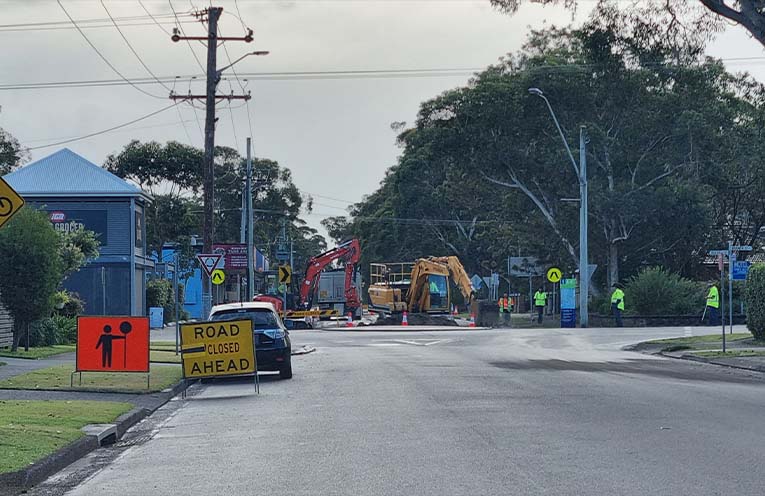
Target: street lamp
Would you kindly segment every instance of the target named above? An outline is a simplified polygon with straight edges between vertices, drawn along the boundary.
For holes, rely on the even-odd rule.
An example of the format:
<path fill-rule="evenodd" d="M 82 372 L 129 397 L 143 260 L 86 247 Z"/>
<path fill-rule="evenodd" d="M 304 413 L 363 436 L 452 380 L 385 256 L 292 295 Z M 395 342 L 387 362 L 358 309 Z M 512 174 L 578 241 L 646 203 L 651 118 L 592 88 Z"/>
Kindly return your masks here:
<path fill-rule="evenodd" d="M 540 88 L 533 87 L 528 89 L 529 93 L 543 99 L 546 104 L 558 130 L 572 164 L 577 175 L 580 188 L 580 245 L 579 254 L 580 294 L 580 327 L 588 327 L 588 304 L 589 282 L 588 243 L 588 194 L 586 160 L 586 145 L 585 141 L 586 131 L 585 126 L 580 126 L 580 159 L 578 167 L 570 148 L 549 101 Z"/>
<path fill-rule="evenodd" d="M 216 70 L 216 80 L 219 81 L 221 77 L 223 72 L 239 62 L 245 58 L 252 56 L 264 56 L 269 55 L 270 51 L 261 50 L 250 52 L 240 57 L 226 66 L 222 68 Z"/>

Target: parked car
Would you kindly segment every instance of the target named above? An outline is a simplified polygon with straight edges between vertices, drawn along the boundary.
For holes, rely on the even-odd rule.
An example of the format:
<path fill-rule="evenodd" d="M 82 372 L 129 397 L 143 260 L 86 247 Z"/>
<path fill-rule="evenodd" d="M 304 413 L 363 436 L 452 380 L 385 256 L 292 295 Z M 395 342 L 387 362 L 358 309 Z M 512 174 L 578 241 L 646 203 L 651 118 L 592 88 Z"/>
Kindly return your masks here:
<path fill-rule="evenodd" d="M 243 303 L 227 304 L 214 306 L 211 310 L 209 320 L 214 321 L 241 320 L 248 319 L 252 321 L 258 371 L 278 371 L 281 379 L 292 379 L 291 354 L 291 343 L 288 332 L 272 304 L 264 302 L 241 302 Z"/>

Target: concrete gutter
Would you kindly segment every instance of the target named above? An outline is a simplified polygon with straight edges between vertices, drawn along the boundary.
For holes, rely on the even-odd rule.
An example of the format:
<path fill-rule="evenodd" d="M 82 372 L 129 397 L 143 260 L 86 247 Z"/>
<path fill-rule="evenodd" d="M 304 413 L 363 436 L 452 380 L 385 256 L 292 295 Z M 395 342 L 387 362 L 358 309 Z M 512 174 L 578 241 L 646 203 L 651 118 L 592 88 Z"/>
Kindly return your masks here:
<path fill-rule="evenodd" d="M 37 484 L 98 448 L 116 442 L 132 427 L 153 413 L 175 396 L 189 387 L 191 382 L 183 380 L 164 392 L 169 393 L 164 400 L 149 408 L 137 407 L 122 415 L 112 424 L 106 424 L 88 425 L 82 428 L 86 435 L 42 459 L 35 462 L 26 468 L 15 472 L 0 474 L 0 496 L 14 496 Z"/>

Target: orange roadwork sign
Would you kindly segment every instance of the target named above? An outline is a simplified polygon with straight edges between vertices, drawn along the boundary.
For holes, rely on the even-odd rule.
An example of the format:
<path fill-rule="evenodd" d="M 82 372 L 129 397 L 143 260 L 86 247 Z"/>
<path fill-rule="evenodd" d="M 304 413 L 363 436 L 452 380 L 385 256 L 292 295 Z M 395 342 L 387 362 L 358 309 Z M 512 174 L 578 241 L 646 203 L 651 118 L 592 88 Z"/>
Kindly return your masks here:
<path fill-rule="evenodd" d="M 145 317 L 102 317 L 78 317 L 77 328 L 76 372 L 149 372 L 149 319 Z"/>

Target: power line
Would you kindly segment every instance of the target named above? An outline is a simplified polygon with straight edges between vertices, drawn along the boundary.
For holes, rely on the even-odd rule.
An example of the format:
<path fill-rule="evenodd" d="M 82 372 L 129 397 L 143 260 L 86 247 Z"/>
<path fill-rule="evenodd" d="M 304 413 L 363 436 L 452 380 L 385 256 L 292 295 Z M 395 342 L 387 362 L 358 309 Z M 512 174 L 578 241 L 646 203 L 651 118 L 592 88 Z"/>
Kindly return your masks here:
<path fill-rule="evenodd" d="M 145 115 L 122 124 L 117 125 L 109 128 L 91 133 L 81 136 L 43 145 L 27 148 L 27 150 L 34 150 L 71 143 L 76 141 L 80 141 L 89 138 L 103 134 L 116 130 L 146 119 L 161 113 L 178 105 L 176 102 L 170 105 Z"/>
<path fill-rule="evenodd" d="M 104 133 L 103 134 L 122 132 L 132 132 L 141 130 L 161 128 L 164 127 L 177 126 L 178 122 L 174 121 L 172 122 L 168 122 L 150 125 L 133 127 L 127 127 Z M 53 141 L 65 140 L 77 137 L 69 135 L 70 136 L 48 137 L 50 138 L 27 140 L 19 140 L 25 144 L 40 143 L 45 143 Z M 184 119 L 183 123 L 189 123 L 194 122 L 195 119 Z M 180 108 L 180 104 L 179 106 L 176 108 Z"/>
<path fill-rule="evenodd" d="M 137 52 L 133 46 L 129 41 L 109 11 L 105 4 L 104 0 L 99 1 L 106 12 L 109 18 L 125 43 L 136 58 L 149 75 L 158 83 L 162 85 L 168 92 L 172 92 L 171 88 L 158 79 L 152 70 L 148 66 Z M 176 108 L 180 122 L 189 141 L 189 144 L 192 145 L 191 138 L 179 108 Z"/>
<path fill-rule="evenodd" d="M 398 78 L 421 77 L 452 77 L 470 75 L 486 70 L 486 66 L 479 68 L 438 68 L 404 69 L 347 70 L 300 71 L 243 73 L 235 73 L 240 79 L 245 78 L 259 80 L 293 80 L 316 79 L 363 79 L 369 77 L 391 77 Z M 150 78 L 125 78 L 121 79 L 85 80 L 13 83 L 0 84 L 0 91 L 36 89 L 108 86 L 157 84 Z M 590 69 L 598 66 L 592 64 L 567 64 L 561 65 L 540 66 L 514 71 L 518 73 L 535 71 L 551 73 L 558 72 L 569 72 L 573 69 Z M 765 62 L 765 56 L 717 59 L 723 62 L 739 63 L 748 62 Z M 162 82 L 169 82 L 179 79 L 192 81 L 196 78 L 204 78 L 203 73 L 194 75 L 170 76 L 156 76 Z M 668 64 L 652 64 L 644 67 L 675 67 Z"/>
<path fill-rule="evenodd" d="M 58 4 L 72 23 L 77 29 L 80 34 L 91 47 L 110 68 L 126 82 L 140 92 L 153 98 L 164 99 L 164 98 L 148 92 L 135 85 L 128 79 L 104 56 L 79 27 L 63 5 L 61 0 L 57 0 Z"/>

